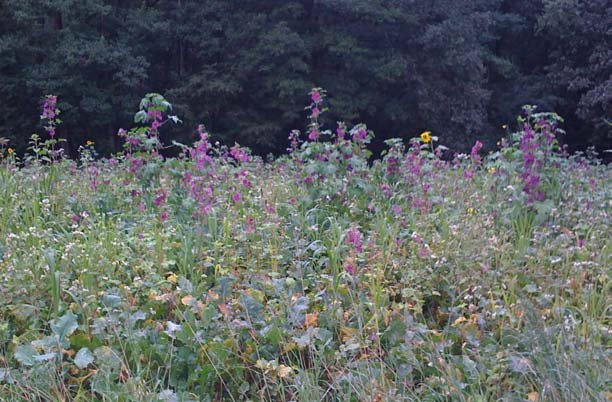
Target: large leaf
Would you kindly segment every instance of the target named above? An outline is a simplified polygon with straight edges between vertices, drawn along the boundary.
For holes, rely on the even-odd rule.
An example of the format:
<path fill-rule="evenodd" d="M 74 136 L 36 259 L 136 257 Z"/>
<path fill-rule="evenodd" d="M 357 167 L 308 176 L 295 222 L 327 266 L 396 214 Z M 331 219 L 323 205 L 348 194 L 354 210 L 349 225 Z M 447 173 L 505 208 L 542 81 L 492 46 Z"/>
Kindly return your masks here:
<path fill-rule="evenodd" d="M 85 348 L 81 348 L 74 358 L 74 362 L 78 368 L 83 369 L 85 368 L 94 361 L 94 357 L 90 350 L 86 347 Z"/>
<path fill-rule="evenodd" d="M 38 353 L 35 348 L 30 345 L 20 345 L 16 348 L 14 356 L 17 361 L 23 365 L 28 366 L 32 366 L 37 363 L 36 355 L 38 357 Z"/>
<path fill-rule="evenodd" d="M 107 371 L 112 369 L 116 369 L 120 368 L 122 362 L 121 358 L 114 350 L 107 346 L 102 346 L 94 350 L 94 355 L 98 363 L 97 363 L 100 368 Z"/>
<path fill-rule="evenodd" d="M 241 304 L 243 305 L 247 313 L 250 320 L 257 322 L 262 319 L 263 305 L 255 300 L 255 299 L 247 295 L 243 294 L 240 299 Z"/>
<path fill-rule="evenodd" d="M 141 110 L 142 111 L 137 112 L 134 117 L 134 122 L 137 123 L 143 123 L 146 121 L 147 115 L 145 111 Z"/>
<path fill-rule="evenodd" d="M 50 324 L 52 331 L 61 339 L 65 338 L 72 334 L 78 327 L 77 316 L 70 311 L 63 316 L 56 320 L 52 320 Z"/>
<path fill-rule="evenodd" d="M 113 307 L 118 307 L 121 303 L 121 297 L 116 295 L 109 294 L 105 294 L 102 298 L 102 302 L 106 307 L 115 308 Z"/>
<path fill-rule="evenodd" d="M 15 380 L 13 375 L 12 374 L 10 369 L 6 368 L 0 368 L 0 385 L 3 381 L 4 382 L 8 384 L 14 384 Z"/>

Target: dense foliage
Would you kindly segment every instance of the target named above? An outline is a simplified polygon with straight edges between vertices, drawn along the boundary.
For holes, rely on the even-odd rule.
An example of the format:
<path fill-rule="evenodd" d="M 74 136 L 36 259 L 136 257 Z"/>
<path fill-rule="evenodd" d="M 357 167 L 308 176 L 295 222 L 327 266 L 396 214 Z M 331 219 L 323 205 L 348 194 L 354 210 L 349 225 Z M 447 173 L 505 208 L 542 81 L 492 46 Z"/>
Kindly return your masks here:
<path fill-rule="evenodd" d="M 235 140 L 250 147 L 258 154 L 283 151 L 285 135 L 303 119 L 299 98 L 315 85 L 330 90 L 328 121 L 366 122 L 378 135 L 372 146 L 380 151 L 386 138 L 412 136 L 426 129 L 444 137 L 448 146 L 466 152 L 477 137 L 489 150 L 503 133 L 501 126 L 510 122 L 524 104 L 538 104 L 542 110 L 555 111 L 567 118 L 565 141 L 582 149 L 589 145 L 610 147 L 612 116 L 612 8 L 607 0 L 255 0 L 241 1 L 219 0 L 75 0 L 45 1 L 2 0 L 0 10 L 0 136 L 9 138 L 23 152 L 30 134 L 37 129 L 35 100 L 49 93 L 59 94 L 66 119 L 63 132 L 71 156 L 87 140 L 94 140 L 102 152 L 117 151 L 120 147 L 116 129 L 127 124 L 137 94 L 156 91 L 171 98 L 185 123 L 164 134 L 169 138 L 188 142 L 198 122 L 205 121 L 214 137 L 231 146 Z"/>
<path fill-rule="evenodd" d="M 559 142 L 561 117 L 527 106 L 494 153 L 484 154 L 481 140 L 451 161 L 440 159 L 443 138 L 426 131 L 408 142 L 392 138 L 382 158 L 368 164 L 371 132 L 366 125 L 324 127 L 325 92 L 313 89 L 306 133 L 291 132 L 288 155 L 266 164 L 245 148 L 213 145 L 203 125 L 198 127 L 198 141 L 174 158 L 162 158 L 159 128 L 180 122 L 168 113 L 172 107 L 160 94 L 150 94 L 141 100 L 134 129 L 120 130 L 123 152 L 100 160 L 91 141 L 79 148 L 79 161 L 68 160 L 62 150 L 61 98 L 46 96 L 42 114 L 46 134 L 30 138 L 30 151 L 23 157 L 0 143 L 0 399 L 4 401 L 414 401 L 606 401 L 610 399 L 610 298 L 612 175 L 609 167 L 582 156 L 564 154 Z"/>

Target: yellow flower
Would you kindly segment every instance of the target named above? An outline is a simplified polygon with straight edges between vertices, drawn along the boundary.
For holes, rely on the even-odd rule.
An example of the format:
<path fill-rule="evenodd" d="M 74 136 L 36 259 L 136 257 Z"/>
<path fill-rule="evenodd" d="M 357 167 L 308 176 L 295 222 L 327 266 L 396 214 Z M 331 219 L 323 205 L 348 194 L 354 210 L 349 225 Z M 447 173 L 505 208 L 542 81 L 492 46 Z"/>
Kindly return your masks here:
<path fill-rule="evenodd" d="M 177 281 L 177 276 L 173 273 L 172 273 L 166 278 L 168 282 L 175 284 L 176 284 L 178 280 Z"/>
<path fill-rule="evenodd" d="M 14 154 L 15 150 L 14 152 L 14 149 L 9 147 L 7 150 L 8 154 L 10 155 Z"/>
<path fill-rule="evenodd" d="M 494 173 L 496 172 L 496 168 L 495 167 L 491 167 L 489 168 L 488 169 L 489 173 Z"/>
<path fill-rule="evenodd" d="M 94 142 L 90 140 L 87 140 L 86 143 L 87 146 L 90 146 L 94 144 Z"/>
<path fill-rule="evenodd" d="M 424 143 L 428 143 L 431 142 L 431 133 L 430 131 L 426 131 L 420 134 L 421 141 Z"/>

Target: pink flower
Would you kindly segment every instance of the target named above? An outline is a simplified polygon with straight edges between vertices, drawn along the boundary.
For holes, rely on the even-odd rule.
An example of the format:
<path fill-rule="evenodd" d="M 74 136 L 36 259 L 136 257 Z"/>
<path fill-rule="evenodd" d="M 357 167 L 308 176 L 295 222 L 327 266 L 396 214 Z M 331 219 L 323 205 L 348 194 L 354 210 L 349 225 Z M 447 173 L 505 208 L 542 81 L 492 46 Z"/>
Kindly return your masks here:
<path fill-rule="evenodd" d="M 380 186 L 380 188 L 383 192 L 385 196 L 386 197 L 390 197 L 392 194 L 392 190 L 390 186 L 386 184 L 384 184 Z"/>
<path fill-rule="evenodd" d="M 362 128 L 358 128 L 360 129 L 355 130 L 352 132 L 353 140 L 358 142 L 362 141 L 366 139 L 368 134 L 366 129 Z"/>
<path fill-rule="evenodd" d="M 483 145 L 483 143 L 477 140 L 471 150 L 471 157 L 473 162 L 478 165 L 481 163 L 481 158 L 478 153 L 482 149 Z"/>
<path fill-rule="evenodd" d="M 345 136 L 345 132 L 342 126 L 338 126 L 336 130 L 336 133 L 338 140 L 344 140 Z"/>
<path fill-rule="evenodd" d="M 140 142 L 140 139 L 137 137 L 131 136 L 126 139 L 126 141 L 127 143 L 132 146 L 138 146 Z"/>
<path fill-rule="evenodd" d="M 426 247 L 422 247 L 420 248 L 419 249 L 418 254 L 420 258 L 425 258 L 429 256 L 429 252 L 427 248 Z"/>
<path fill-rule="evenodd" d="M 237 144 L 230 150 L 230 154 L 232 157 L 238 161 L 243 162 L 248 162 L 250 158 L 249 157 L 248 153 L 244 150 L 239 148 Z"/>
<path fill-rule="evenodd" d="M 212 210 L 212 205 L 210 204 L 203 204 L 200 206 L 200 210 L 203 215 L 205 215 L 209 214 Z"/>
<path fill-rule="evenodd" d="M 247 222 L 246 228 L 246 232 L 249 233 L 254 232 L 256 227 L 255 224 L 255 219 L 253 218 L 249 218 Z"/>
<path fill-rule="evenodd" d="M 313 129 L 314 130 L 311 130 L 308 136 L 308 139 L 311 141 L 316 141 L 318 137 L 318 134 L 317 130 Z"/>
<path fill-rule="evenodd" d="M 299 138 L 300 134 L 299 130 L 292 130 L 289 135 L 288 138 L 290 141 L 290 147 L 286 149 L 289 152 L 293 152 L 298 149 L 299 145 Z"/>
<path fill-rule="evenodd" d="M 159 207 L 165 204 L 167 197 L 167 193 L 163 190 L 158 190 L 156 193 L 156 197 L 154 200 L 154 205 L 157 207 Z"/>
<path fill-rule="evenodd" d="M 240 192 L 235 192 L 232 197 L 232 200 L 236 203 L 242 202 L 241 201 L 241 196 Z"/>
<path fill-rule="evenodd" d="M 355 269 L 353 265 L 349 263 L 347 265 L 346 263 L 345 269 L 349 274 L 354 275 L 355 273 Z"/>
<path fill-rule="evenodd" d="M 317 104 L 321 102 L 322 101 L 322 97 L 321 95 L 317 90 L 313 90 L 311 93 L 311 101 Z"/>
<path fill-rule="evenodd" d="M 347 230 L 346 237 L 346 242 L 354 247 L 357 252 L 361 252 L 363 251 L 362 240 L 362 236 L 360 232 L 356 227 L 352 226 Z"/>
<path fill-rule="evenodd" d="M 266 205 L 265 210 L 267 214 L 272 214 L 276 213 L 276 209 L 271 205 L 266 202 Z"/>

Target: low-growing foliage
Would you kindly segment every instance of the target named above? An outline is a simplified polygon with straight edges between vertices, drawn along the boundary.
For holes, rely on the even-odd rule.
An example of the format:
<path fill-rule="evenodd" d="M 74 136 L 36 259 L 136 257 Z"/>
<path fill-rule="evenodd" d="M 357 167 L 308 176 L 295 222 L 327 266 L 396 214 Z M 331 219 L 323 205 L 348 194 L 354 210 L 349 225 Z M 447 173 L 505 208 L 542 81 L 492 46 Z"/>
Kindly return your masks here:
<path fill-rule="evenodd" d="M 91 141 L 80 148 L 80 161 L 66 159 L 61 151 L 61 129 L 55 97 L 47 96 L 43 116 L 50 139 L 33 136 L 30 154 L 20 157 L 0 142 L 0 400 L 111 401 L 281 400 L 286 401 L 527 401 L 608 400 L 610 396 L 609 350 L 612 178 L 609 167 L 581 155 L 565 155 L 558 145 L 560 117 L 526 108 L 513 133 L 503 140 L 499 150 L 486 155 L 477 141 L 470 155 L 449 156 L 442 137 L 427 131 L 410 139 L 392 139 L 381 160 L 371 161 L 367 146 L 374 134 L 363 125 L 322 128 L 318 116 L 326 111 L 324 90 L 312 90 L 308 133 L 291 132 L 288 154 L 267 163 L 240 146 L 226 147 L 212 143 L 204 125 L 197 127 L 198 140 L 191 146 L 176 144 L 181 156 L 165 159 L 159 130 L 168 122 L 180 123 L 177 117 L 167 115 L 172 106 L 159 94 L 146 95 L 135 118 L 137 128 L 119 131 L 125 142 L 124 153 L 100 160 Z"/>

